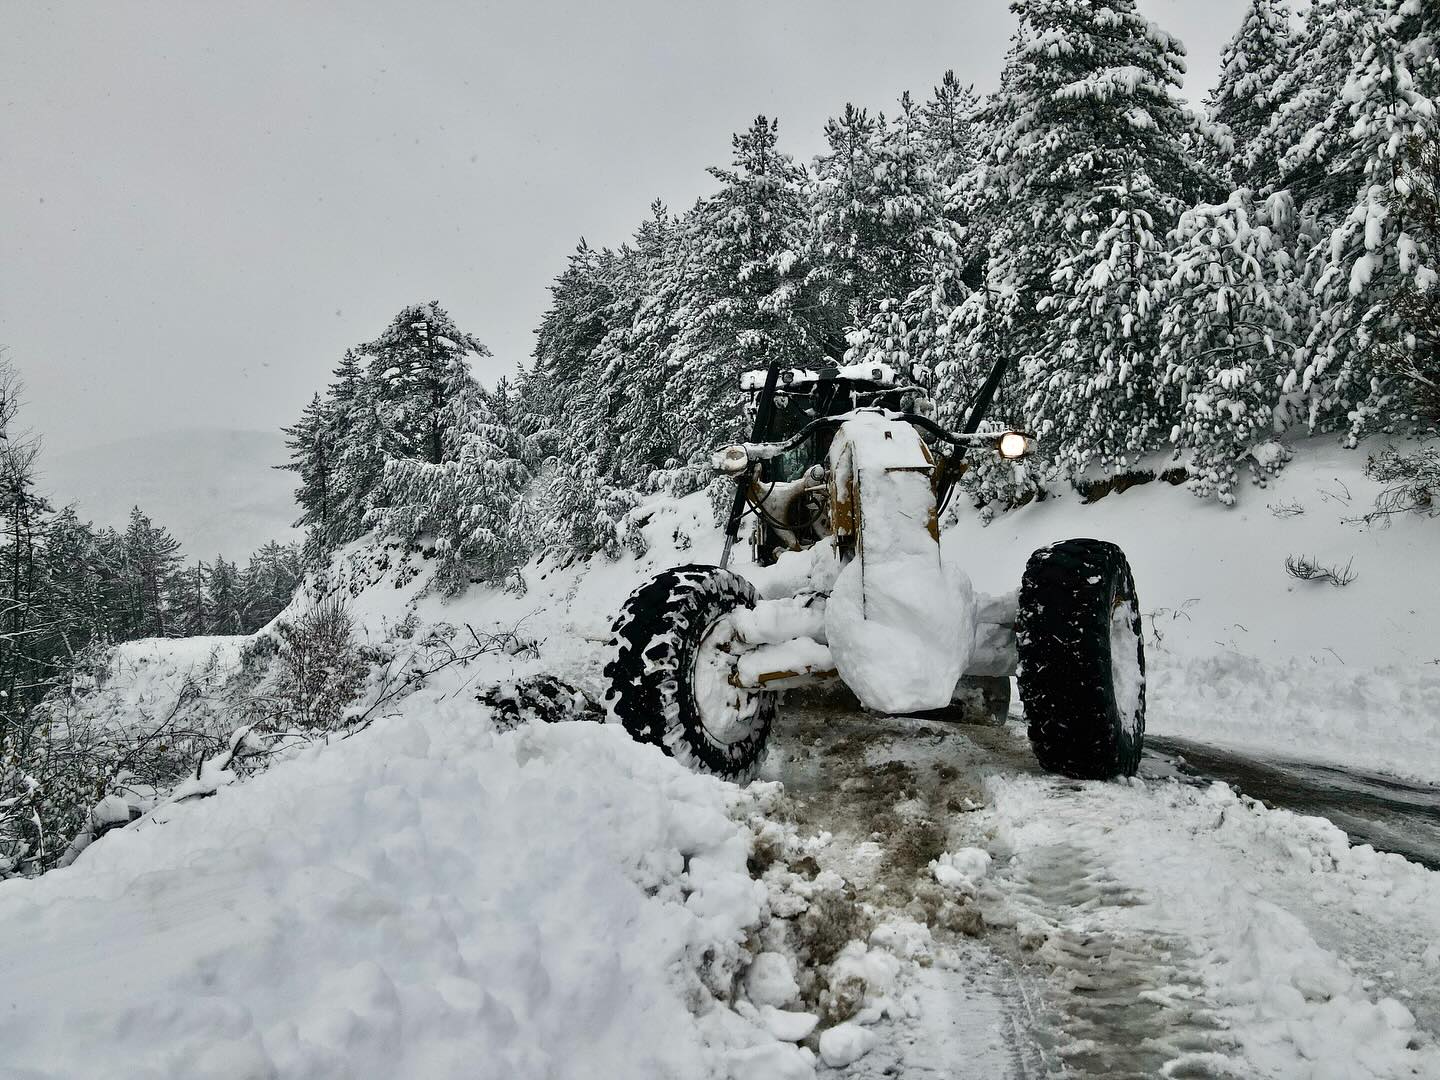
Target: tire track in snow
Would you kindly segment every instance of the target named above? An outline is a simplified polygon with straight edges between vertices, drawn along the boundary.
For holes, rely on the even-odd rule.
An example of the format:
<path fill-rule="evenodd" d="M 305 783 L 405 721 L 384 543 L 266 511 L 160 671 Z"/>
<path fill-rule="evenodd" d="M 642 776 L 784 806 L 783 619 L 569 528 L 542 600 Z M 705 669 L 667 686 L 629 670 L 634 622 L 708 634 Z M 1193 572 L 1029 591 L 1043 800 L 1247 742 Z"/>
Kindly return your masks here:
<path fill-rule="evenodd" d="M 1033 974 L 1015 963 L 1006 950 L 993 949 L 975 910 L 949 905 L 928 866 L 965 831 L 956 824 L 982 806 L 981 764 L 1002 760 L 1012 768 L 1033 767 L 1003 732 L 829 708 L 790 707 L 783 714 L 766 776 L 784 781 L 793 823 L 802 834 L 831 836 L 817 855 L 820 864 L 841 874 L 855 887 L 857 899 L 879 923 L 893 917 L 914 918 L 930 927 L 935 951 L 908 964 L 905 977 L 910 1015 L 877 1023 L 878 1045 L 842 1074 L 851 1077 L 961 1078 L 1031 1080 L 1056 1075 L 1060 1065 L 1044 1016 L 1043 992 Z"/>
<path fill-rule="evenodd" d="M 994 922 L 1013 916 L 1018 938 L 1060 975 L 1132 951 L 1136 968 L 1159 987 L 1135 986 L 1135 1002 L 1168 1009 L 1148 1016 L 1144 1008 L 1119 1010 L 1130 1022 L 1098 1027 L 1097 1051 L 1129 1036 L 1150 1049 L 1176 1055 L 1161 1065 L 1160 1075 L 1362 1078 L 1440 1076 L 1435 993 L 1440 974 L 1440 945 L 1426 949 L 1440 927 L 1440 877 L 1396 856 L 1353 847 L 1330 822 L 1267 809 L 1219 784 L 1204 788 L 1168 779 L 1106 784 L 999 776 L 989 783 L 995 854 L 1006 866 L 990 878 L 995 909 L 985 909 Z M 1063 987 L 1055 1001 L 1070 1034 L 1088 1019 L 1072 1002 L 1092 991 Z M 1122 1075 L 1123 1047 L 1092 1070 L 1079 1045 L 1066 1061 L 1094 1075 Z M 1157 1075 L 1138 1058 L 1136 1075 Z M 1116 987 L 1116 1003 L 1124 1003 L 1128 990 Z"/>
<path fill-rule="evenodd" d="M 1110 1078 L 1168 1076 L 1225 1077 L 1244 1075 L 1233 1056 L 1235 1045 L 1225 1035 L 1205 995 L 1203 983 L 1184 942 L 1168 934 L 1124 929 L 1111 915 L 1143 904 L 1144 897 L 1115 879 L 1091 850 L 1062 840 L 1019 851 L 991 850 L 1004 869 L 992 877 L 982 896 L 987 923 L 1010 928 L 1015 962 L 1045 973 L 1045 995 L 1058 1052 L 1070 1076 Z"/>
<path fill-rule="evenodd" d="M 947 962 L 908 972 L 917 1014 L 875 1026 L 881 1044 L 847 1070 L 851 1076 L 1332 1077 L 1340 1080 L 1440 1075 L 1440 874 L 1349 842 L 1331 822 L 1268 809 L 1220 784 L 1206 786 L 1171 774 L 1118 783 L 1078 783 L 1040 774 L 1020 727 L 986 728 L 868 715 L 841 708 L 791 708 L 781 718 L 770 776 L 785 781 L 795 823 L 803 832 L 832 834 L 818 858 L 854 883 L 861 903 L 925 920 L 949 952 Z M 935 916 L 930 858 L 967 846 L 985 847 L 996 860 L 977 897 L 985 922 L 961 937 Z M 980 991 L 980 1003 L 963 992 L 966 979 Z"/>

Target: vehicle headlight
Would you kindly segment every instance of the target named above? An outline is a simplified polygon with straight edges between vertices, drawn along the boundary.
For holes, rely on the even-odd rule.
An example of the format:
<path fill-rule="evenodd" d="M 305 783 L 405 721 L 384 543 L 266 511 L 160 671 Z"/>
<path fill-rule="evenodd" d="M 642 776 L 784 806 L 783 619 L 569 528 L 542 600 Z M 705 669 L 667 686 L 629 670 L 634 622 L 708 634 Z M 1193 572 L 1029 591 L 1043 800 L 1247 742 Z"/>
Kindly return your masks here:
<path fill-rule="evenodd" d="M 997 445 L 998 450 L 1001 456 L 1007 459 L 1018 459 L 1023 457 L 1032 450 L 1032 442 L 1028 437 L 1018 432 L 1006 432 L 1000 438 Z"/>
<path fill-rule="evenodd" d="M 746 449 L 743 445 L 733 445 L 717 451 L 712 455 L 711 462 L 715 472 L 733 476 L 737 476 L 744 472 L 749 465 L 749 458 Z"/>

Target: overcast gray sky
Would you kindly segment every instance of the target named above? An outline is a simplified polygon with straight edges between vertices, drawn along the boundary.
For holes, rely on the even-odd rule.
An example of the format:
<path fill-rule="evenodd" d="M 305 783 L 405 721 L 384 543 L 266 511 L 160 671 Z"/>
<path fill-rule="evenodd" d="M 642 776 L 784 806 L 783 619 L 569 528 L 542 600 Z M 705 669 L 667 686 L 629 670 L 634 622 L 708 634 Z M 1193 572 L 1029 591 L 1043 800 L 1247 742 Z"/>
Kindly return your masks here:
<path fill-rule="evenodd" d="M 783 146 L 804 161 L 821 149 L 823 121 L 849 101 L 886 109 L 905 88 L 922 98 L 948 67 L 983 89 L 995 85 L 1013 21 L 1003 0 L 790 0 L 488 3 L 474 2 L 317 3 L 191 0 L 54 3 L 8 0 L 0 23 L 0 339 L 29 386 L 28 419 L 54 452 L 174 427 L 273 428 L 291 421 L 348 345 L 373 337 L 405 302 L 435 298 L 497 354 L 480 374 L 488 381 L 526 360 L 551 280 L 582 233 L 596 246 L 623 243 L 655 196 L 680 209 L 709 188 L 703 167 L 728 161 L 730 135 L 760 112 L 780 118 Z M 1238 25 L 1246 0 L 1141 0 L 1145 13 L 1188 44 L 1193 99 L 1212 83 L 1219 48 Z"/>

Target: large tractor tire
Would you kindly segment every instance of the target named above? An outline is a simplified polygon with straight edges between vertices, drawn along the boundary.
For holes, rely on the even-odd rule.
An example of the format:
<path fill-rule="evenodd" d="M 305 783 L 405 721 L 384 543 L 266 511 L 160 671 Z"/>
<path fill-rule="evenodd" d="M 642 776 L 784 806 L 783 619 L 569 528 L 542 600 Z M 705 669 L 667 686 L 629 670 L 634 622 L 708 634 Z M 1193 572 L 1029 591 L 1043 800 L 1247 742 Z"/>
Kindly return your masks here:
<path fill-rule="evenodd" d="M 751 779 L 758 770 L 776 712 L 777 694 L 732 686 L 728 680 L 734 666 L 729 650 L 736 637 L 728 615 L 737 608 L 755 606 L 755 589 L 742 577 L 713 566 L 687 565 L 661 573 L 630 595 L 613 625 L 615 657 L 605 666 L 607 710 L 637 741 L 654 744 L 689 767 L 741 782 Z"/>
<path fill-rule="evenodd" d="M 1145 700 L 1144 652 L 1140 613 L 1130 567 L 1119 546 L 1094 539 L 1072 539 L 1034 552 L 1026 566 L 1020 591 L 1016 629 L 1019 659 L 1018 686 L 1034 751 L 1043 769 L 1079 779 L 1104 779 L 1135 774 L 1143 747 Z"/>

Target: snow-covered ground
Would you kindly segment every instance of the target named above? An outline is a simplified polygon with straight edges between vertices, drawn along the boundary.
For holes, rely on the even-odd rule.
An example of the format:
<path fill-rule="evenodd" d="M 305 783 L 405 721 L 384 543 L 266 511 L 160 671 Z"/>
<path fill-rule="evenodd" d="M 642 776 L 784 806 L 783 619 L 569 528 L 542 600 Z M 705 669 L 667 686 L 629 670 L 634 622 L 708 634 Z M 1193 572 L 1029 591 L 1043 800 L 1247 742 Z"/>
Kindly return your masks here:
<path fill-rule="evenodd" d="M 1374 507 L 1378 485 L 1364 476 L 1365 453 L 1384 441 L 1345 451 L 1333 439 L 1317 438 L 1299 444 L 1294 460 L 1266 488 L 1248 487 L 1232 509 L 1158 482 L 1107 495 L 1089 506 L 1073 493 L 999 516 L 988 527 L 967 512 L 946 535 L 946 554 L 965 564 L 979 589 L 994 592 L 1014 587 L 1033 548 L 1078 535 L 1113 540 L 1126 551 L 1134 570 L 1147 638 L 1147 725 L 1150 732 L 1299 758 L 1355 765 L 1424 780 L 1440 780 L 1440 600 L 1440 521 L 1411 514 L 1369 526 L 1360 519 Z M 1356 579 L 1344 587 L 1292 578 L 1284 567 L 1290 555 L 1307 556 L 1327 567 L 1350 567 Z"/>
<path fill-rule="evenodd" d="M 766 892 L 746 870 L 751 841 L 740 811 L 751 797 L 634 745 L 619 728 L 592 724 L 547 725 L 498 736 L 471 701 L 426 698 L 352 739 L 314 748 L 214 797 L 170 805 L 95 844 L 70 868 L 0 886 L 0 1033 L 6 1077 L 289 1077 L 673 1077 L 725 1075 L 733 1063 L 767 1055 L 803 1066 L 806 1059 L 736 1013 L 706 1021 L 736 974 L 748 932 L 758 927 Z"/>
<path fill-rule="evenodd" d="M 783 738 L 773 773 L 783 778 L 802 834 L 823 829 L 807 848 L 824 868 L 845 875 L 869 912 L 872 942 L 893 940 L 906 917 L 922 922 L 907 935 L 919 965 L 900 970 L 898 999 L 910 1005 L 879 1025 L 873 1060 L 860 1075 L 1335 1078 L 1440 1077 L 1440 875 L 1395 856 L 1349 846 L 1342 832 L 1321 819 L 1266 808 L 1219 785 L 1178 778 L 1160 763 L 1146 761 L 1137 780 L 1121 784 L 1080 783 L 1040 774 L 1029 757 L 1020 726 L 991 729 L 802 709 Z M 937 1063 L 933 1054 L 958 1032 L 962 1041 Z"/>
<path fill-rule="evenodd" d="M 527 568 L 524 594 L 477 590 L 450 604 L 382 576 L 352 596 L 351 613 L 371 640 L 419 640 L 409 622 L 486 634 L 515 628 L 538 647 L 446 669 L 355 736 L 297 750 L 261 774 L 155 810 L 39 880 L 0 882 L 0 1073 L 22 1077 L 150 1077 L 737 1076 L 1089 1076 L 1440 1077 L 1440 874 L 1349 843 L 1329 822 L 1273 810 L 1148 762 L 1133 784 L 1079 784 L 1039 775 L 1018 728 L 968 728 L 799 706 L 783 718 L 763 781 L 745 790 L 691 773 L 611 727 L 581 723 L 499 731 L 475 692 L 494 682 L 547 671 L 598 695 L 610 618 L 643 577 L 679 562 L 714 560 L 720 545 L 704 498 L 653 505 L 644 557 Z M 1423 602 L 1435 594 L 1434 522 L 1411 518 L 1377 530 L 1347 522 L 1369 508 L 1361 458 L 1315 443 L 1275 483 L 1229 511 L 1156 483 L 1082 507 L 1074 496 L 1026 508 L 985 527 L 965 518 L 945 544 L 986 591 L 1013 587 L 1032 548 L 1071 535 L 1113 537 L 1130 552 L 1150 633 L 1151 730 L 1434 777 L 1440 772 L 1440 723 L 1431 700 L 1440 617 Z M 216 679 L 241 661 L 236 640 L 129 644 L 115 655 L 103 692 L 106 711 L 160 711 L 186 677 Z M 1289 553 L 1354 564 L 1357 580 L 1342 590 L 1286 577 Z M 1273 516 L 1282 500 L 1305 513 Z"/>

